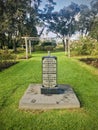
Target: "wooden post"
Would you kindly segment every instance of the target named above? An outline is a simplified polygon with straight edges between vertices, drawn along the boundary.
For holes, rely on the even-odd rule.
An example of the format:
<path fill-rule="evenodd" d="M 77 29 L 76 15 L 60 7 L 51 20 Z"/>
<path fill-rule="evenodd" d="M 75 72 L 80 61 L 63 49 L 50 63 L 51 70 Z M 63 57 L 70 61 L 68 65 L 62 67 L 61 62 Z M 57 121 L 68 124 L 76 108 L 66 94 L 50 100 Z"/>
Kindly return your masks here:
<path fill-rule="evenodd" d="M 31 40 L 29 40 L 29 50 L 31 56 Z"/>
<path fill-rule="evenodd" d="M 68 39 L 68 56 L 70 59 L 70 39 Z"/>
<path fill-rule="evenodd" d="M 25 40 L 26 50 L 26 59 L 28 59 L 28 47 L 27 38 L 25 36 Z"/>

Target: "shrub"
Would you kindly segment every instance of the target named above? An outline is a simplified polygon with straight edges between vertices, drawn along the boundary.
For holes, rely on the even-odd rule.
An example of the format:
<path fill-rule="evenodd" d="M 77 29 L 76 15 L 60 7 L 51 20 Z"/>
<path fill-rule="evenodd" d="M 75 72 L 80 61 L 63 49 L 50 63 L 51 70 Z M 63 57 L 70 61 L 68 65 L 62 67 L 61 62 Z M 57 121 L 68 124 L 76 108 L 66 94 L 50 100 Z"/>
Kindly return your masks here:
<path fill-rule="evenodd" d="M 71 54 L 74 55 L 94 55 L 98 54 L 98 44 L 95 40 L 90 38 L 91 37 L 84 37 L 86 38 L 82 38 L 78 41 L 74 41 L 71 45 Z"/>
<path fill-rule="evenodd" d="M 40 45 L 36 45 L 35 48 L 36 51 L 41 51 L 42 50 L 42 46 Z"/>
<path fill-rule="evenodd" d="M 64 51 L 64 48 L 62 44 L 58 44 L 54 49 L 54 50 L 59 51 Z"/>
<path fill-rule="evenodd" d="M 7 50 L 0 52 L 0 70 L 7 68 L 12 65 L 16 63 L 16 55 L 12 54 L 10 54 L 12 53 Z"/>
<path fill-rule="evenodd" d="M 56 46 L 56 42 L 52 41 L 54 42 L 46 41 L 41 44 L 42 48 L 42 50 L 46 50 L 50 51 L 54 49 Z"/>
<path fill-rule="evenodd" d="M 16 57 L 18 58 L 16 59 L 26 59 L 26 55 L 20 55 Z M 29 53 L 28 56 L 28 58 L 31 58 L 32 57 Z"/>
<path fill-rule="evenodd" d="M 45 46 L 44 49 L 48 51 L 52 51 L 53 50 L 53 46 Z"/>

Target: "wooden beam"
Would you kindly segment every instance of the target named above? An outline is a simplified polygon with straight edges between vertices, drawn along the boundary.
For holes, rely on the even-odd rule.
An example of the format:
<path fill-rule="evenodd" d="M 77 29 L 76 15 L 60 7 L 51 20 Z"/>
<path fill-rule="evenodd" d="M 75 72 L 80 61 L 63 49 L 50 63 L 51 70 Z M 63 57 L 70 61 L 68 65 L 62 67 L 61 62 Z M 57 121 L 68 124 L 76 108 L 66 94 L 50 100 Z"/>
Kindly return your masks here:
<path fill-rule="evenodd" d="M 29 50 L 31 56 L 31 40 L 29 40 Z"/>
<path fill-rule="evenodd" d="M 33 40 L 37 41 L 41 38 L 37 37 L 20 37 L 24 39 L 26 38 L 28 40 Z"/>
<path fill-rule="evenodd" d="M 27 38 L 25 36 L 25 40 L 26 52 L 26 59 L 28 59 L 28 47 Z"/>

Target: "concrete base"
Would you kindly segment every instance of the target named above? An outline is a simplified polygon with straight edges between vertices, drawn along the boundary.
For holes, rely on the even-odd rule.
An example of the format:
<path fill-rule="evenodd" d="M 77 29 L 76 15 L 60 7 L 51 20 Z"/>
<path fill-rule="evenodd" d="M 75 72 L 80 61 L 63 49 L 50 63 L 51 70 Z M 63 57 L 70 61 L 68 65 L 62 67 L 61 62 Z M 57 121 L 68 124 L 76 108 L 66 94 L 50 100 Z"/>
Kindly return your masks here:
<path fill-rule="evenodd" d="M 20 109 L 31 110 L 29 109 L 33 110 L 36 109 L 34 110 L 39 109 L 57 109 L 72 108 L 80 108 L 80 104 L 72 88 L 68 85 L 59 85 L 57 86 L 61 89 L 63 89 L 63 93 L 57 94 L 41 94 L 41 90 L 42 86 L 41 84 L 30 84 L 28 88 L 25 93 L 21 99 L 19 103 L 19 107 Z"/>

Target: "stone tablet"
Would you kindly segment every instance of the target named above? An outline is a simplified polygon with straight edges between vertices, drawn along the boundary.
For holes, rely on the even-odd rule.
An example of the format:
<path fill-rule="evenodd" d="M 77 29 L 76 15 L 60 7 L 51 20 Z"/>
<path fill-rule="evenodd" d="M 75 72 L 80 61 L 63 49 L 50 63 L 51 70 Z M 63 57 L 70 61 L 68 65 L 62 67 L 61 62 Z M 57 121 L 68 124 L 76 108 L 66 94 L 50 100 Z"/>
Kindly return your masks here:
<path fill-rule="evenodd" d="M 42 76 L 43 78 L 42 77 L 43 81 L 43 85 L 41 86 L 48 88 L 53 88 L 57 86 L 57 58 L 54 56 L 45 56 L 47 57 L 43 57 L 42 60 L 42 72 L 43 72 Z"/>

